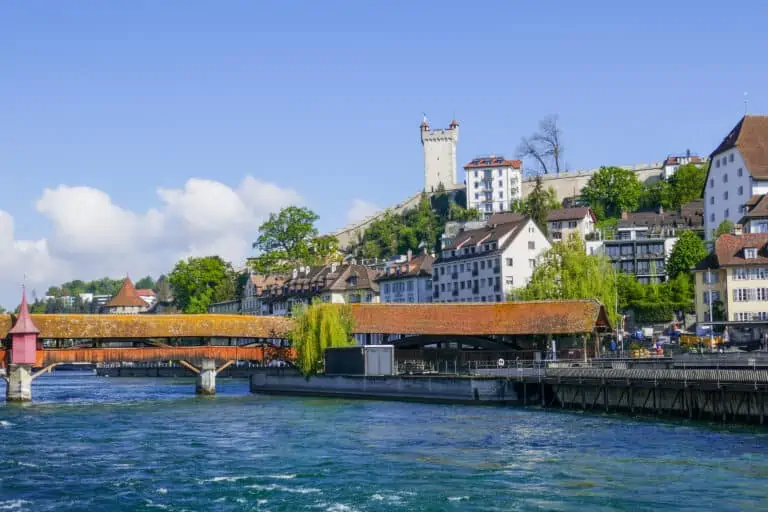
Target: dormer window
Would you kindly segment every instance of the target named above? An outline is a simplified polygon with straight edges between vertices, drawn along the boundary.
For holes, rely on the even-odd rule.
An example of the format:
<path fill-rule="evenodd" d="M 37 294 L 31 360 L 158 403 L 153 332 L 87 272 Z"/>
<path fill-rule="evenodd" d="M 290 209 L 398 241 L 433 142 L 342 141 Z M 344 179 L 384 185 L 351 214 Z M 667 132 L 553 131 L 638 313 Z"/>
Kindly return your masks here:
<path fill-rule="evenodd" d="M 348 279 L 348 284 L 351 286 L 356 286 L 357 284 L 357 276 L 350 276 Z"/>
<path fill-rule="evenodd" d="M 757 257 L 757 249 L 755 248 L 746 248 L 745 247 L 744 252 L 745 259 L 753 259 Z"/>

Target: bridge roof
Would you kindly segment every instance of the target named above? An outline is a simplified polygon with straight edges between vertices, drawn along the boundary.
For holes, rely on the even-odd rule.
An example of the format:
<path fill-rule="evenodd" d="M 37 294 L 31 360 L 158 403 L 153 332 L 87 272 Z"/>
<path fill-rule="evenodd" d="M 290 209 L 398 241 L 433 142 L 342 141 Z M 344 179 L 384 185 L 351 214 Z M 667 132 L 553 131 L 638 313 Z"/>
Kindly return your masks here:
<path fill-rule="evenodd" d="M 570 300 L 566 301 L 539 301 L 496 303 L 424 304 L 398 304 L 354 305 L 352 309 L 357 333 L 418 334 L 435 335 L 515 335 L 587 333 L 598 327 L 610 327 L 604 307 L 597 300 Z"/>
<path fill-rule="evenodd" d="M 568 301 L 544 301 L 474 304 L 393 304 L 353 305 L 354 333 L 361 333 L 444 335 L 516 335 L 588 333 L 597 327 L 610 327 L 605 310 L 596 300 L 572 300 Z M 116 339 L 217 337 L 246 338 L 285 338 L 292 325 L 291 319 L 274 316 L 228 315 L 209 314 L 195 315 L 74 315 L 35 314 L 30 316 L 40 331 L 40 338 L 61 339 Z M 11 326 L 11 315 L 0 315 L 0 339 L 6 338 Z"/>
<path fill-rule="evenodd" d="M 40 338 L 69 339 L 181 338 L 212 337 L 273 338 L 284 338 L 291 324 L 291 320 L 281 317 L 257 317 L 245 315 L 214 315 L 210 314 L 192 315 L 119 315 L 31 314 L 32 319 L 40 331 Z M 11 317 L 7 315 L 0 315 L 0 339 L 5 338 L 11 326 Z"/>

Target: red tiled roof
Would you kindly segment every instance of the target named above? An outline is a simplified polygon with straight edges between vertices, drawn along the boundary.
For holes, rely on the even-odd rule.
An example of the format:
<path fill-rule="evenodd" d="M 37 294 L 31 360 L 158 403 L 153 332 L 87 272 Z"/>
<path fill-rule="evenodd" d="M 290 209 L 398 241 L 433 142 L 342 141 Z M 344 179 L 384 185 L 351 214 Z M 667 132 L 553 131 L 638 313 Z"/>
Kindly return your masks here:
<path fill-rule="evenodd" d="M 126 277 L 121 288 L 118 292 L 104 307 L 147 307 L 147 303 L 139 296 L 135 287 L 130 278 Z"/>
<path fill-rule="evenodd" d="M 430 254 L 423 253 L 412 257 L 409 261 L 397 264 L 389 268 L 389 273 L 383 272 L 376 278 L 376 282 L 406 278 L 407 277 L 432 276 L 432 264 L 436 258 Z"/>
<path fill-rule="evenodd" d="M 569 301 L 549 301 L 515 302 L 488 304 L 387 304 L 352 306 L 355 333 L 457 335 L 498 335 L 569 334 L 590 332 L 598 325 L 609 326 L 606 313 L 602 305 L 594 300 L 573 300 Z"/>
<path fill-rule="evenodd" d="M 496 167 L 512 167 L 518 169 L 522 167 L 522 160 L 507 160 L 502 156 L 490 156 L 488 157 L 484 157 L 476 158 L 464 166 L 464 169 L 476 169 Z"/>
<path fill-rule="evenodd" d="M 579 207 L 575 208 L 563 208 L 552 210 L 549 212 L 547 220 L 549 222 L 555 221 L 576 220 L 583 220 L 588 214 L 595 222 L 596 220 L 595 216 L 590 207 Z"/>
<path fill-rule="evenodd" d="M 37 334 L 40 332 L 32 320 L 29 313 L 25 290 L 23 288 L 22 295 L 22 299 L 18 316 L 16 322 L 8 332 L 8 334 Z"/>
<path fill-rule="evenodd" d="M 699 163 L 703 163 L 703 159 L 700 157 L 695 155 L 687 156 L 685 155 L 675 156 L 669 155 L 664 162 L 664 165 L 674 165 L 679 164 L 682 159 L 690 158 L 690 163 L 698 164 Z"/>
<path fill-rule="evenodd" d="M 739 235 L 725 234 L 720 236 L 715 242 L 714 251 L 703 260 L 696 265 L 695 269 L 700 270 L 730 266 L 757 265 L 768 265 L 768 233 L 752 233 Z M 748 259 L 745 259 L 744 248 L 753 248 L 757 249 L 757 257 Z"/>
<path fill-rule="evenodd" d="M 768 116 L 759 116 L 747 115 L 742 118 L 721 143 L 711 154 L 710 160 L 715 156 L 734 147 L 738 148 L 752 177 L 760 179 L 768 179 Z"/>

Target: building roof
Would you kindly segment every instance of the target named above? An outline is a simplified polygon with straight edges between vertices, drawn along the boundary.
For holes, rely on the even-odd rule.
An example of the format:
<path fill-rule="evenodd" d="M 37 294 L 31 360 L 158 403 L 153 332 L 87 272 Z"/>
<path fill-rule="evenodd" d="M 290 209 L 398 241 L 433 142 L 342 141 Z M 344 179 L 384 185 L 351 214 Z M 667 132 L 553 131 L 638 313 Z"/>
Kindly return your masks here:
<path fill-rule="evenodd" d="M 497 167 L 512 167 L 518 169 L 522 168 L 522 160 L 506 160 L 503 156 L 499 156 L 491 155 L 493 156 L 479 157 L 474 159 L 464 166 L 464 169 L 477 169 Z"/>
<path fill-rule="evenodd" d="M 467 246 L 489 243 L 499 243 L 503 238 L 508 244 L 529 220 L 525 217 L 519 217 L 518 220 L 501 224 L 491 224 L 483 228 L 465 231 L 458 233 L 452 242 L 447 246 L 443 248 L 443 252 L 447 250 L 459 249 L 466 245 Z"/>
<path fill-rule="evenodd" d="M 752 177 L 758 179 L 768 179 L 768 116 L 745 115 L 736 125 L 710 155 L 710 161 L 717 155 L 734 147 L 738 148 Z"/>
<path fill-rule="evenodd" d="M 745 204 L 746 212 L 739 223 L 743 224 L 752 219 L 763 218 L 768 218 L 768 195 L 754 195 Z"/>
<path fill-rule="evenodd" d="M 698 164 L 703 163 L 703 159 L 696 155 L 670 155 L 664 160 L 664 165 L 678 165 L 682 160 L 689 159 L 690 163 Z"/>
<path fill-rule="evenodd" d="M 136 289 L 136 293 L 140 296 L 148 296 L 155 297 L 158 295 L 157 294 L 154 290 L 150 289 Z"/>
<path fill-rule="evenodd" d="M 587 215 L 591 216 L 592 220 L 597 221 L 595 216 L 590 207 L 578 207 L 576 208 L 563 208 L 552 210 L 549 212 L 547 220 L 549 222 L 557 221 L 578 220 L 584 219 Z"/>
<path fill-rule="evenodd" d="M 411 259 L 403 262 L 398 263 L 386 268 L 384 272 L 380 273 L 375 280 L 379 282 L 406 278 L 421 277 L 431 277 L 432 273 L 432 263 L 436 260 L 434 256 L 423 251 L 422 253 L 411 257 Z"/>
<path fill-rule="evenodd" d="M 375 281 L 376 273 L 372 269 L 356 263 L 342 263 L 300 268 L 295 270 L 291 276 L 285 278 L 273 279 L 269 276 L 263 277 L 265 284 L 261 290 L 257 289 L 257 296 L 275 297 L 292 296 L 300 296 L 311 297 L 327 291 L 334 291 L 371 290 L 378 293 L 379 287 Z"/>
<path fill-rule="evenodd" d="M 8 334 L 17 334 L 21 335 L 26 334 L 38 334 L 40 331 L 35 325 L 30 316 L 26 295 L 25 288 L 22 288 L 22 298 L 19 313 L 15 323 L 12 328 L 8 329 Z"/>
<path fill-rule="evenodd" d="M 147 303 L 140 297 L 133 283 L 128 276 L 126 277 L 121 288 L 118 293 L 104 306 L 108 308 L 115 307 L 146 307 Z"/>
<path fill-rule="evenodd" d="M 353 305 L 354 331 L 358 333 L 456 335 L 505 335 L 560 334 L 589 333 L 597 326 L 610 327 L 606 313 L 602 305 L 597 300 L 571 300 L 567 301 L 545 301 L 466 304 L 399 304 Z"/>
<path fill-rule="evenodd" d="M 694 267 L 695 270 L 704 270 L 732 266 L 759 265 L 768 265 L 768 233 L 753 233 L 739 235 L 725 234 L 718 237 L 714 244 L 714 250 Z M 757 257 L 749 259 L 745 258 L 744 249 L 753 248 L 757 249 Z"/>
<path fill-rule="evenodd" d="M 690 202 L 682 206 L 679 211 L 668 212 L 662 211 L 647 211 L 624 214 L 621 219 L 617 222 L 617 228 L 641 227 L 658 228 L 689 229 L 703 229 L 704 223 L 704 199 Z"/>

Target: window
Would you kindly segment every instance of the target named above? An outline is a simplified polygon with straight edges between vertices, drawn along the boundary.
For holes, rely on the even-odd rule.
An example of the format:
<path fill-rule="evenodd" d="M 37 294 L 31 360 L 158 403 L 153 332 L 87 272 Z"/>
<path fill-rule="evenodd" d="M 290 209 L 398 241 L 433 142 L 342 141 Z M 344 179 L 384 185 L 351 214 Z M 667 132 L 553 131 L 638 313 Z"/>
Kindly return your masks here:
<path fill-rule="evenodd" d="M 535 250 L 535 241 L 529 241 L 528 244 L 528 249 L 531 250 Z"/>
<path fill-rule="evenodd" d="M 441 283 L 440 285 L 440 289 L 443 293 L 445 290 L 445 283 Z"/>
<path fill-rule="evenodd" d="M 577 226 L 577 221 L 569 221 L 568 226 L 570 228 L 576 228 Z"/>
<path fill-rule="evenodd" d="M 485 269 L 485 260 L 482 260 L 480 263 L 480 269 Z"/>
<path fill-rule="evenodd" d="M 710 199 L 710 204 L 713 205 L 714 205 L 715 200 L 714 196 L 711 196 Z"/>
<path fill-rule="evenodd" d="M 744 250 L 745 258 L 748 259 L 753 259 L 757 257 L 757 249 L 755 248 L 745 248 Z"/>
<path fill-rule="evenodd" d="M 705 291 L 703 294 L 703 300 L 704 304 L 709 305 L 711 300 L 713 303 L 720 300 L 720 292 L 718 291 Z"/>
<path fill-rule="evenodd" d="M 722 164 L 723 166 L 727 165 L 727 156 L 724 156 L 722 160 Z"/>
<path fill-rule="evenodd" d="M 511 267 L 512 265 L 513 267 L 513 258 L 506 258 L 506 265 Z"/>
<path fill-rule="evenodd" d="M 414 285 L 414 284 L 413 280 L 409 280 L 407 283 L 407 290 L 409 291 L 413 291 Z"/>
<path fill-rule="evenodd" d="M 716 161 L 716 167 L 719 168 L 720 166 L 720 161 L 718 158 Z"/>
<path fill-rule="evenodd" d="M 739 186 L 738 188 L 738 192 L 737 192 L 739 196 L 742 196 L 743 194 L 743 186 Z"/>
<path fill-rule="evenodd" d="M 729 175 L 725 174 L 723 176 L 723 181 L 724 183 L 728 183 L 728 176 Z"/>
<path fill-rule="evenodd" d="M 475 181 L 477 182 L 474 182 L 474 186 L 475 188 L 479 188 L 479 182 Z"/>
<path fill-rule="evenodd" d="M 503 199 L 503 193 L 501 190 L 499 193 L 499 199 Z"/>
<path fill-rule="evenodd" d="M 711 222 L 715 222 L 715 215 L 713 212 L 710 216 L 710 218 Z"/>
<path fill-rule="evenodd" d="M 478 200 L 479 200 L 479 193 L 475 193 L 475 199 Z"/>
<path fill-rule="evenodd" d="M 726 190 L 723 195 L 724 200 L 728 200 L 728 191 Z"/>
<path fill-rule="evenodd" d="M 729 216 L 729 209 L 725 209 L 724 214 L 724 218 L 726 218 L 726 220 Z"/>
<path fill-rule="evenodd" d="M 463 290 L 465 289 L 465 283 L 464 281 L 461 281 L 460 285 L 461 284 L 460 288 Z"/>
<path fill-rule="evenodd" d="M 464 272 L 465 269 L 464 264 L 465 263 L 461 263 L 459 266 L 459 270 L 460 272 Z"/>
<path fill-rule="evenodd" d="M 562 233 L 560 232 L 553 232 L 552 234 L 552 238 L 555 240 L 561 240 L 562 238 Z"/>
<path fill-rule="evenodd" d="M 716 272 L 705 272 L 704 275 L 703 280 L 705 284 L 714 284 L 718 282 L 718 273 Z M 744 270 L 742 269 L 735 269 L 738 270 Z M 734 277 L 736 280 L 735 276 Z"/>
<path fill-rule="evenodd" d="M 500 180 L 498 182 L 499 187 L 503 187 L 503 182 L 504 181 Z"/>
<path fill-rule="evenodd" d="M 710 179 L 710 187 L 714 187 L 714 179 Z"/>
<path fill-rule="evenodd" d="M 737 171 L 737 173 L 738 177 L 742 177 L 743 175 L 743 168 L 739 168 Z"/>
<path fill-rule="evenodd" d="M 498 176 L 501 177 L 502 175 L 502 169 L 498 169 Z M 500 183 L 501 185 L 501 182 Z"/>
<path fill-rule="evenodd" d="M 445 267 L 440 267 L 440 275 L 444 275 L 445 273 Z"/>
<path fill-rule="evenodd" d="M 383 290 L 385 294 L 388 294 L 390 290 L 390 286 L 389 283 L 385 283 L 383 287 Z"/>
<path fill-rule="evenodd" d="M 535 269 L 536 265 L 536 260 L 534 259 L 529 259 L 529 266 L 531 269 Z"/>
<path fill-rule="evenodd" d="M 732 152 L 729 156 L 729 160 L 730 162 L 734 162 L 734 155 Z"/>

